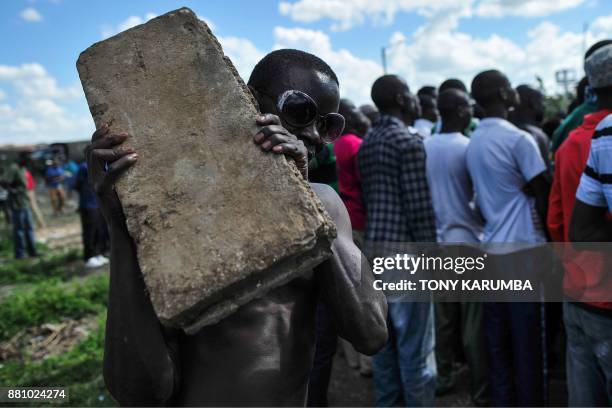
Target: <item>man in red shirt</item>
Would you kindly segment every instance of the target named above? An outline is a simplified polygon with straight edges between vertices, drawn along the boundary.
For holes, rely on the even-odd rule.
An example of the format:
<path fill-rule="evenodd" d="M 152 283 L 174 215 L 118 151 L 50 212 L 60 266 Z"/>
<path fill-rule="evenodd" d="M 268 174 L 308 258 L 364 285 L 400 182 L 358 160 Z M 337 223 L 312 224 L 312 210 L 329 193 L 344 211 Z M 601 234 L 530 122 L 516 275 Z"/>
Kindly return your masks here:
<path fill-rule="evenodd" d="M 30 171 L 26 167 L 25 171 L 26 185 L 28 198 L 30 202 L 30 206 L 38 227 L 43 229 L 47 227 L 42 216 L 42 214 L 38 206 L 35 188 L 36 188 L 36 183 Z"/>
<path fill-rule="evenodd" d="M 599 122 L 608 115 L 612 113 L 612 99 L 603 92 L 598 98 L 598 110 L 585 116 L 582 125 L 572 131 L 556 152 L 555 157 L 555 169 L 553 183 L 549 201 L 549 207 L 547 223 L 551 238 L 555 242 L 569 242 L 569 226 L 576 199 L 576 192 L 589 155 L 592 137 Z M 595 253 L 587 252 L 573 253 L 569 244 L 564 250 L 564 257 L 563 261 L 565 269 L 564 284 L 564 289 L 567 295 L 576 299 L 586 299 L 590 297 L 587 291 L 598 291 L 603 289 L 597 287 L 596 273 L 602 275 L 602 259 Z M 612 312 L 612 303 L 595 304 Z M 585 277 L 585 271 L 589 273 L 589 277 Z"/>
<path fill-rule="evenodd" d="M 610 393 L 610 379 L 600 379 L 600 360 L 606 359 L 601 353 L 593 332 L 599 329 L 591 323 L 600 319 L 607 326 L 612 323 L 612 302 L 597 302 L 593 300 L 603 299 L 605 294 L 612 292 L 612 281 L 606 278 L 602 253 L 587 251 L 574 251 L 569 244 L 563 248 L 564 282 L 564 291 L 568 299 L 564 306 L 564 318 L 567 336 L 568 378 L 569 399 L 571 406 L 595 406 L 612 402 Z M 612 112 L 612 80 L 600 87 L 593 87 L 597 98 L 598 111 L 585 115 L 582 125 L 572 131 L 556 152 L 554 180 L 550 196 L 547 223 L 551 238 L 554 242 L 570 242 L 570 221 L 576 202 L 576 193 L 589 156 L 592 138 L 599 122 Z M 610 58 L 603 61 L 586 59 L 585 68 L 591 84 L 599 84 L 601 76 L 607 78 L 607 73 L 612 67 L 612 47 L 609 53 Z"/>
<path fill-rule="evenodd" d="M 366 211 L 362 200 L 361 181 L 358 169 L 357 160 L 357 154 L 363 138 L 370 125 L 368 118 L 348 99 L 341 99 L 339 108 L 339 112 L 345 117 L 345 125 L 344 134 L 337 139 L 334 144 L 334 153 L 336 157 L 336 162 L 340 195 L 348 211 L 353 231 L 354 240 L 361 249 L 363 242 L 363 233 L 365 226 Z"/>
<path fill-rule="evenodd" d="M 348 211 L 353 233 L 353 240 L 359 248 L 363 248 L 366 213 L 362 199 L 361 180 L 358 170 L 357 156 L 362 140 L 370 125 L 370 121 L 360 109 L 347 99 L 341 99 L 338 112 L 345 117 L 345 123 L 344 134 L 337 139 L 334 144 L 334 153 L 336 157 L 336 170 L 340 196 Z M 356 352 L 350 343 L 340 338 L 340 342 L 348 363 L 352 368 L 358 368 L 363 376 L 370 376 L 372 372 L 370 357 Z"/>

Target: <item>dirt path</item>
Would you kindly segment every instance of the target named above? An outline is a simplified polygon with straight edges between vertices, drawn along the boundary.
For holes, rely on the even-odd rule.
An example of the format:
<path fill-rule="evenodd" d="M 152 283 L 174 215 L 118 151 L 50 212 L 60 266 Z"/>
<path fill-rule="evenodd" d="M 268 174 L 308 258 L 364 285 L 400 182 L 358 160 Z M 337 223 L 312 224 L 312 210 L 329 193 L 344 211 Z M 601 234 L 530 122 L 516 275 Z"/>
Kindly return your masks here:
<path fill-rule="evenodd" d="M 81 244 L 81 226 L 79 221 L 71 221 L 67 223 L 48 227 L 44 229 L 40 229 L 36 231 L 36 239 L 53 249 L 58 248 L 68 248 L 79 247 Z"/>

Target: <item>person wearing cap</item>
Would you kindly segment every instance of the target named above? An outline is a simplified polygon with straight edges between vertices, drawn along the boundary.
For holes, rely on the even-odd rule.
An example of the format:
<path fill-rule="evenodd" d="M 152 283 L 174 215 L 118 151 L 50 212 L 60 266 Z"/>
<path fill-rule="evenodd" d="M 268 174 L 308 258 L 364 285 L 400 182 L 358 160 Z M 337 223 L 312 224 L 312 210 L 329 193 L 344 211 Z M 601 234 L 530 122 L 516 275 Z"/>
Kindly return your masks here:
<path fill-rule="evenodd" d="M 584 102 L 576 107 L 563 121 L 553 134 L 551 149 L 553 155 L 556 151 L 566 139 L 572 130 L 581 125 L 585 116 L 596 111 L 597 110 L 596 97 L 591 91 L 593 86 L 588 84 L 586 85 L 584 92 L 586 93 Z M 589 56 L 594 52 L 601 47 L 612 43 L 612 40 L 606 39 L 593 44 L 586 52 L 584 58 L 585 63 Z"/>
<path fill-rule="evenodd" d="M 570 134 L 557 153 L 555 189 L 550 201 L 555 204 L 556 214 L 552 214 L 548 224 L 554 225 L 556 239 L 583 242 L 612 242 L 612 224 L 610 216 L 612 209 L 612 43 L 595 50 L 586 62 L 585 69 L 591 86 L 597 97 L 598 111 L 585 117 L 583 125 Z M 612 335 L 612 278 L 610 268 L 601 252 L 583 251 L 576 254 L 566 262 L 564 288 L 568 300 L 564 304 L 564 319 L 567 336 L 567 380 L 570 406 L 612 406 L 612 350 L 610 346 Z"/>

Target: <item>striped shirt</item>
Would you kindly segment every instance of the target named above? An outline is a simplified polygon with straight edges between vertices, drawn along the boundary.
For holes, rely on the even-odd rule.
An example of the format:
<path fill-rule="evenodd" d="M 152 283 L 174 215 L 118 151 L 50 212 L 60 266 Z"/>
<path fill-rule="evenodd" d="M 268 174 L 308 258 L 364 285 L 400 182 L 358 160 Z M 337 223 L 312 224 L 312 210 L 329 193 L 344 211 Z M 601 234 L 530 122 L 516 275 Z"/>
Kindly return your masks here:
<path fill-rule="evenodd" d="M 599 123 L 593 136 L 591 146 L 589 157 L 576 194 L 577 199 L 589 205 L 600 207 L 607 207 L 608 211 L 612 212 L 612 114 L 610 114 Z"/>

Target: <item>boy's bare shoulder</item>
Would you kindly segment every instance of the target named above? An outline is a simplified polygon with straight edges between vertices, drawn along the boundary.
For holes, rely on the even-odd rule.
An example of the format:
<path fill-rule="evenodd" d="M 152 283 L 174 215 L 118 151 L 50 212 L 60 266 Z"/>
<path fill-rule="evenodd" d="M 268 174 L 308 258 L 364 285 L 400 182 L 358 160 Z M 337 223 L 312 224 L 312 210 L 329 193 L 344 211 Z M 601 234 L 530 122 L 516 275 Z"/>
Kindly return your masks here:
<path fill-rule="evenodd" d="M 333 188 L 326 184 L 316 183 L 309 183 L 312 189 L 318 197 L 322 203 L 325 209 L 334 221 L 338 220 L 346 211 L 343 203 L 336 191 Z"/>

